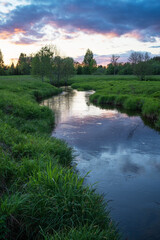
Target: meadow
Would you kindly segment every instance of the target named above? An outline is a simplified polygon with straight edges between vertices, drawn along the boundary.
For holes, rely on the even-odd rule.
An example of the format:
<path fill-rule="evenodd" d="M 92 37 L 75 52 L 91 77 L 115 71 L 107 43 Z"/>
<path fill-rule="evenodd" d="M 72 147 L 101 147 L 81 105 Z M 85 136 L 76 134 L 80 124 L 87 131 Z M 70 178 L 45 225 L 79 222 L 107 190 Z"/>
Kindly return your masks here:
<path fill-rule="evenodd" d="M 90 96 L 90 101 L 95 104 L 99 105 L 102 107 L 115 107 L 119 108 L 123 111 L 129 112 L 133 114 L 139 114 L 143 118 L 153 125 L 156 129 L 160 130 L 160 76 L 146 76 L 147 81 L 141 81 L 137 80 L 136 76 L 119 76 L 121 75 L 113 76 L 80 76 L 76 75 L 78 76 L 73 77 L 70 82 L 71 86 L 75 89 L 82 90 L 93 90 L 96 92 Z"/>
<path fill-rule="evenodd" d="M 96 194 L 95 189 L 87 186 L 83 184 L 84 179 L 77 174 L 72 166 L 72 162 L 74 157 L 72 149 L 64 142 L 50 136 L 52 130 L 54 126 L 54 115 L 51 110 L 44 106 L 40 106 L 39 103 L 42 99 L 58 94 L 62 90 L 29 76 L 0 77 L 0 178 L 0 239 L 16 240 L 17 239 L 44 239 L 49 240 L 53 239 L 74 240 L 81 239 L 85 240 L 92 239 L 98 240 L 103 239 L 114 240 L 119 239 L 119 235 L 114 225 L 109 216 L 108 208 L 101 195 Z M 93 83 L 91 82 L 91 89 Z"/>

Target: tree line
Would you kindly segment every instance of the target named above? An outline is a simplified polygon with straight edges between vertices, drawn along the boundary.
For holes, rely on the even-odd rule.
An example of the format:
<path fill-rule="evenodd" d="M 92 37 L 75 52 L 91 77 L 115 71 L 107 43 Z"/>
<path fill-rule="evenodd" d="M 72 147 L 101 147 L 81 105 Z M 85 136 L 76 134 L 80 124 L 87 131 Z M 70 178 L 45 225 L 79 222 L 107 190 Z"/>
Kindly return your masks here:
<path fill-rule="evenodd" d="M 26 54 L 22 53 L 20 55 L 17 63 L 15 67 L 13 63 L 12 62 L 11 66 L 6 66 L 4 65 L 3 56 L 1 50 L 0 51 L 0 75 L 28 75 L 32 74 L 32 75 L 40 77 L 43 81 L 47 78 L 49 79 L 51 84 L 58 86 L 63 84 L 66 85 L 68 80 L 71 76 L 75 74 L 74 62 L 73 58 L 67 57 L 62 57 L 59 55 L 57 50 L 55 46 L 49 46 L 47 45 L 43 47 L 35 54 L 28 56 Z"/>
<path fill-rule="evenodd" d="M 110 63 L 106 67 L 101 65 L 97 67 L 96 59 L 95 61 L 93 53 L 89 48 L 86 52 L 82 63 L 74 62 L 73 58 L 67 57 L 61 57 L 57 50 L 55 46 L 44 46 L 35 54 L 28 56 L 22 52 L 20 55 L 16 67 L 13 63 L 9 66 L 4 65 L 2 53 L 0 49 L 0 75 L 27 75 L 31 74 L 39 76 L 44 81 L 45 77 L 49 78 L 51 84 L 60 85 L 60 81 L 63 81 L 66 85 L 69 78 L 74 74 L 82 75 L 80 74 L 92 75 L 90 74 L 99 75 L 135 75 L 141 80 L 145 80 L 146 75 L 160 75 L 160 56 L 155 57 L 151 58 L 148 53 L 136 52 L 132 52 L 129 57 L 126 63 L 117 62 L 121 57 L 113 54 L 110 59 Z"/>
<path fill-rule="evenodd" d="M 106 70 L 106 74 L 110 74 L 127 75 L 136 75 L 139 79 L 140 80 L 145 80 L 146 75 L 159 75 L 160 73 L 160 57 L 156 57 L 150 58 L 149 54 L 146 52 L 147 53 L 137 52 L 132 52 L 129 57 L 128 60 L 128 62 L 124 63 L 117 63 L 117 61 L 119 58 L 119 56 L 116 56 L 112 55 L 111 62 L 108 66 Z"/>

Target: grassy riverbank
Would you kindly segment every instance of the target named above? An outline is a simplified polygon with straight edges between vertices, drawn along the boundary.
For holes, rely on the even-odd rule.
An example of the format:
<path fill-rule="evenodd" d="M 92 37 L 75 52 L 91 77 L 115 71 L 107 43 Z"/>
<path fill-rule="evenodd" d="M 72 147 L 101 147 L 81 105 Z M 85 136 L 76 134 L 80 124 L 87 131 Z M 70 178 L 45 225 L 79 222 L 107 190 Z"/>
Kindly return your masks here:
<path fill-rule="evenodd" d="M 136 77 L 132 76 L 87 76 L 85 79 L 85 76 L 75 76 L 72 80 L 72 87 L 76 89 L 83 90 L 95 90 L 96 92 L 92 95 L 90 97 L 91 102 L 103 106 L 111 106 L 120 107 L 127 111 L 137 112 L 143 117 L 147 119 L 158 129 L 160 129 L 160 76 L 148 76 L 147 79 L 151 81 L 140 81 L 136 80 Z"/>
<path fill-rule="evenodd" d="M 54 117 L 52 111 L 46 107 L 38 105 L 37 101 L 59 93 L 60 90 L 48 84 L 27 76 L 12 77 L 0 77 L 0 178 L 0 239 L 39 239 L 64 239 L 62 240 L 79 239 L 86 240 L 91 239 L 96 240 L 107 239 L 109 240 L 118 239 L 118 234 L 109 217 L 109 213 L 105 209 L 106 205 L 103 201 L 103 197 L 95 193 L 94 189 L 88 187 L 83 185 L 84 179 L 78 176 L 71 168 L 71 163 L 73 159 L 72 149 L 69 148 L 66 143 L 60 140 L 50 137 L 50 133 L 53 127 L 54 121 Z"/>

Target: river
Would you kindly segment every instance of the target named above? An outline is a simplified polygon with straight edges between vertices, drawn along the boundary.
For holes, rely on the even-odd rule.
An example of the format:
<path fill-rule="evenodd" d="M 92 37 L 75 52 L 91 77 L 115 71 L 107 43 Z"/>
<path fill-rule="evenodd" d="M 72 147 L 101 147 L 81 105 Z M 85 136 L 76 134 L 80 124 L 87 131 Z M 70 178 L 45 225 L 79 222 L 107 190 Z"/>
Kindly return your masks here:
<path fill-rule="evenodd" d="M 111 216 L 114 221 L 118 223 L 118 227 L 123 236 L 123 239 L 134 240 L 160 240 L 160 134 L 144 124 L 139 116 L 129 117 L 127 114 L 121 113 L 117 110 L 101 109 L 93 105 L 89 101 L 89 95 L 93 93 L 92 91 L 84 92 L 74 90 L 64 92 L 59 95 L 44 101 L 43 104 L 47 106 L 53 110 L 55 114 L 55 127 L 51 136 L 66 140 L 69 145 L 73 147 L 76 156 L 75 161 L 77 170 L 83 176 L 90 171 L 86 179 L 87 184 L 92 184 L 96 183 L 97 192 L 104 195 L 105 200 L 111 200 L 108 205 L 111 210 Z"/>

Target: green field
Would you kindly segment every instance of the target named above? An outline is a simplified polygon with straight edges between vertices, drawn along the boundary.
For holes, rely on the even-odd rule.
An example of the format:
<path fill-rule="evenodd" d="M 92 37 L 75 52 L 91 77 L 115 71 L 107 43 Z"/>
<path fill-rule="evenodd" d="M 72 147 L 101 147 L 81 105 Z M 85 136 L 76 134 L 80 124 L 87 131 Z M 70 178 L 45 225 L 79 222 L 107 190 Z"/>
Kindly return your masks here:
<path fill-rule="evenodd" d="M 152 125 L 158 129 L 160 129 L 160 76 L 147 76 L 148 81 L 138 81 L 135 76 L 75 76 L 71 81 L 72 87 L 79 90 L 95 90 L 94 94 L 90 96 L 90 101 L 101 106 L 106 107 L 114 107 L 121 108 L 123 112 L 125 110 L 137 114 L 141 115 L 143 118 L 148 120 Z"/>
<path fill-rule="evenodd" d="M 0 77 L 0 239 L 14 240 L 19 239 L 53 239 L 74 240 L 81 239 L 86 240 L 91 239 L 99 240 L 103 239 L 114 240 L 119 239 L 118 235 L 106 209 L 107 204 L 103 202 L 103 197 L 95 193 L 95 190 L 83 184 L 84 179 L 78 176 L 71 167 L 73 156 L 72 149 L 68 147 L 66 143 L 50 136 L 54 123 L 54 116 L 51 110 L 46 107 L 38 105 L 38 101 L 61 92 L 61 90 L 40 81 L 29 76 L 13 76 L 9 77 Z"/>

